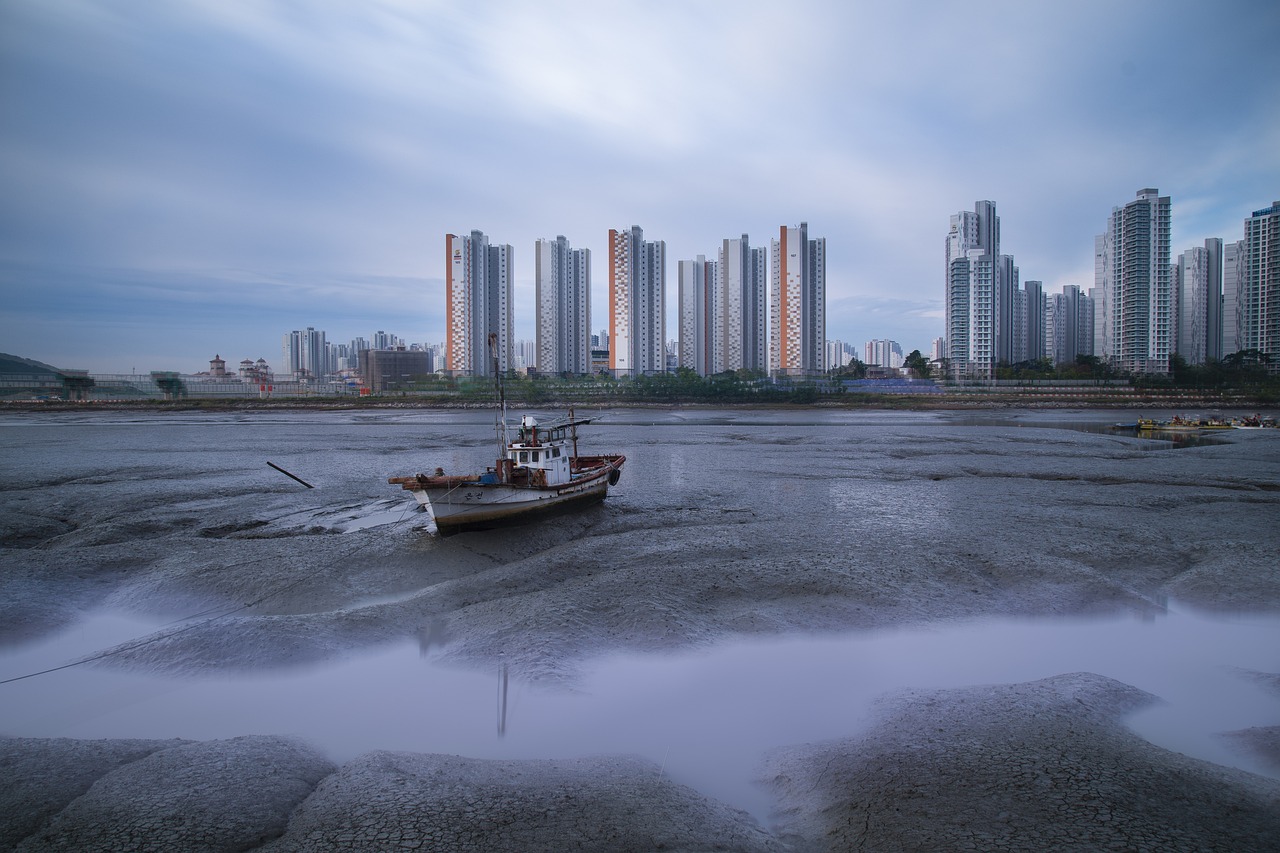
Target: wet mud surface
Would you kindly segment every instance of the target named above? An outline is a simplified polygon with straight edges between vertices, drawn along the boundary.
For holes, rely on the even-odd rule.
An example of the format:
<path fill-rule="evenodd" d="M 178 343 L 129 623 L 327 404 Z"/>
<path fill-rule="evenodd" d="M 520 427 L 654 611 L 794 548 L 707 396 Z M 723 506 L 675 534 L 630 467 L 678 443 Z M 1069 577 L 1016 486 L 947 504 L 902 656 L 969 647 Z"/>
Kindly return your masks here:
<path fill-rule="evenodd" d="M 731 637 L 770 637 L 938 624 L 976 618 L 1162 612 L 1171 598 L 1211 612 L 1276 611 L 1280 602 L 1280 434 L 1235 432 L 1217 444 L 1182 449 L 1102 429 L 1109 415 L 1091 413 L 1022 414 L 979 426 L 944 413 L 888 414 L 617 411 L 583 436 L 583 452 L 624 452 L 629 462 L 606 504 L 541 526 L 436 538 L 425 515 L 385 478 L 433 469 L 466 470 L 491 463 L 492 423 L 484 412 L 7 416 L 0 428 L 7 450 L 0 462 L 0 647 L 19 648 L 57 635 L 94 610 L 131 614 L 165 627 L 104 652 L 92 666 L 200 679 L 327 663 L 407 640 L 421 643 L 448 665 L 491 671 L 502 666 L 524 681 L 572 691 L 593 659 L 610 652 L 661 653 L 703 648 Z M 809 807 L 794 787 L 780 786 L 789 827 L 779 836 L 743 835 L 740 850 L 825 844 L 827 824 L 809 814 L 854 807 L 815 787 Z M 384 758 L 348 771 L 357 780 L 377 770 L 422 786 L 445 765 L 416 757 Z M 1107 754 L 1141 754 L 1155 767 L 1169 762 L 1155 747 L 1109 735 L 1111 724 L 1095 721 L 1083 736 Z M 31 805 L 23 839 L 56 827 L 85 793 L 61 807 Z M 283 805 L 315 840 L 329 832 L 304 805 Z M 959 789 L 919 795 L 947 813 L 967 807 Z M 986 828 L 1008 842 L 988 849 L 1025 849 L 1013 823 Z M 262 816 L 262 838 L 288 849 L 289 830 Z M 869 740 L 833 746 L 851 761 L 870 761 Z M 1267 750 L 1266 731 L 1239 735 L 1242 749 Z M 505 834 L 532 849 L 557 833 Z M 690 792 L 670 795 L 685 809 L 713 807 Z M 1008 708 L 990 711 L 991 738 L 1005 730 Z M 529 822 L 544 804 L 519 808 L 507 826 Z M 309 490 L 266 466 L 269 460 L 317 486 Z M 891 822 L 877 838 L 867 849 L 893 849 Z M 936 839 L 969 837 L 941 818 Z M 1028 746 L 1029 763 L 1052 767 L 1050 753 Z M 879 784 L 869 763 L 849 783 Z M 470 779 L 479 769 L 455 763 L 449 771 Z M 368 836 L 355 832 L 345 849 L 362 849 Z M 1086 817 L 1069 809 L 1057 816 L 1066 825 Z M 697 834 L 679 837 L 686 849 L 701 849 Z M 1029 688 L 1016 713 L 1034 713 Z M 944 741 L 931 762 L 955 751 Z M 366 779 L 370 795 L 387 781 Z"/>

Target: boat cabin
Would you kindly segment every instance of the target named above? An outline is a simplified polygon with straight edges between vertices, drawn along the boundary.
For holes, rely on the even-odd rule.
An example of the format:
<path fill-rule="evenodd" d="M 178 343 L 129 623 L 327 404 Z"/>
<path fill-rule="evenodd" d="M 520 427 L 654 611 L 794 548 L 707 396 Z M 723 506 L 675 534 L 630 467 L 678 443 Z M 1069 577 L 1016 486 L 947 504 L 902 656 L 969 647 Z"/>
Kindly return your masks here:
<path fill-rule="evenodd" d="M 545 471 L 545 485 L 552 486 L 569 482 L 571 478 L 571 438 L 567 431 L 576 424 L 571 421 L 540 428 L 533 416 L 526 415 L 522 419 L 518 437 L 508 445 L 507 457 L 515 467 L 527 469 L 531 473 L 537 470 Z"/>

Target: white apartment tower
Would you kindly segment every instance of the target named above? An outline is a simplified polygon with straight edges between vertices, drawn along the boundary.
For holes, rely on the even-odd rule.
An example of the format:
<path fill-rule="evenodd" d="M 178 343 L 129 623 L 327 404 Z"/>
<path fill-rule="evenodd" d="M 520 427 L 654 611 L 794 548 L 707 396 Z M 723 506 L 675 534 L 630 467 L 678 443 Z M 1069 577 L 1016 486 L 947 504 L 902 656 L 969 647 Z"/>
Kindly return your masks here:
<path fill-rule="evenodd" d="M 946 339 L 943 337 L 936 337 L 931 344 L 931 361 L 938 361 L 947 357 Z"/>
<path fill-rule="evenodd" d="M 772 243 L 772 258 L 770 316 L 770 372 L 774 375 L 806 376 L 822 372 L 825 368 L 825 238 L 808 239 L 807 223 L 802 222 L 797 226 L 781 226 L 779 238 Z"/>
<path fill-rule="evenodd" d="M 446 234 L 446 262 L 447 370 L 456 375 L 487 375 L 492 369 L 489 336 L 496 335 L 498 368 L 504 372 L 514 366 L 513 279 L 513 249 L 509 244 L 491 245 L 486 235 L 479 231 L 472 231 L 470 237 Z"/>
<path fill-rule="evenodd" d="M 591 278 L 589 249 L 573 249 L 563 235 L 554 240 L 538 239 L 535 245 L 536 323 L 536 366 L 542 373 L 553 374 L 569 373 L 583 375 L 590 372 L 591 351 L 589 326 Z"/>
<path fill-rule="evenodd" d="M 1012 362 L 1015 354 L 1015 312 L 1018 272 L 1011 255 L 1000 255 L 1000 226 L 994 201 L 977 201 L 973 212 L 963 211 L 952 216 L 945 244 L 946 283 L 945 288 L 946 336 L 951 374 L 956 377 L 993 378 L 999 362 Z"/>
<path fill-rule="evenodd" d="M 665 243 L 661 241 L 644 241 L 641 227 L 634 226 L 628 230 L 609 230 L 609 369 L 617 377 L 665 372 Z"/>
<path fill-rule="evenodd" d="M 1103 302 L 1101 310 L 1104 327 L 1101 333 L 1102 352 L 1096 353 L 1112 362 L 1120 370 L 1142 373 L 1166 373 L 1173 348 L 1176 318 L 1170 258 L 1171 203 L 1168 196 L 1160 196 L 1157 188 L 1139 190 L 1136 200 L 1112 210 L 1106 232 L 1095 239 L 1095 277 Z"/>
<path fill-rule="evenodd" d="M 888 368 L 900 368 L 904 362 L 904 355 L 901 345 L 894 340 L 876 339 L 867 342 L 864 346 L 864 363 L 869 366 L 876 366 Z"/>
<path fill-rule="evenodd" d="M 1043 323 L 1043 337 L 1045 344 L 1045 356 L 1055 364 L 1073 364 L 1079 355 L 1091 355 L 1093 351 L 1093 335 L 1094 317 L 1093 300 L 1076 285 L 1064 285 L 1062 293 L 1047 295 L 1045 302 L 1046 307 Z"/>
<path fill-rule="evenodd" d="M 852 356 L 843 341 L 836 339 L 825 341 L 825 364 L 827 370 L 833 370 L 844 366 L 850 363 Z"/>
<path fill-rule="evenodd" d="M 328 346 L 325 332 L 308 326 L 305 330 L 296 330 L 284 335 L 282 343 L 282 373 L 292 375 L 302 379 L 320 380 L 330 372 L 328 361 Z"/>
<path fill-rule="evenodd" d="M 1203 247 L 1194 247 L 1180 254 L 1173 270 L 1173 285 L 1177 299 L 1177 334 L 1175 350 L 1189 364 L 1198 365 L 1210 360 L 1220 360 L 1222 356 L 1221 314 L 1222 294 L 1223 247 L 1221 238 L 1208 238 Z"/>
<path fill-rule="evenodd" d="M 1245 229 L 1237 288 L 1237 307 L 1240 317 L 1238 350 L 1256 349 L 1271 357 L 1270 370 L 1280 370 L 1280 201 L 1276 201 L 1271 207 L 1255 211 L 1245 222 Z"/>

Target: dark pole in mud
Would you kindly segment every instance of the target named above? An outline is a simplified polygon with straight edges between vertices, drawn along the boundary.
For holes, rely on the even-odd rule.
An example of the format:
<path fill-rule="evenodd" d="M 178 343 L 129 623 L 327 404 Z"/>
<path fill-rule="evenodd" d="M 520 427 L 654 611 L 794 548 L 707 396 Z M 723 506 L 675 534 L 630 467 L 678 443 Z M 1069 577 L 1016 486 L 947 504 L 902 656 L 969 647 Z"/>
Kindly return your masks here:
<path fill-rule="evenodd" d="M 266 463 L 272 468 L 282 473 L 310 489 L 314 488 L 314 485 L 308 483 L 300 478 L 277 465 L 269 461 Z"/>

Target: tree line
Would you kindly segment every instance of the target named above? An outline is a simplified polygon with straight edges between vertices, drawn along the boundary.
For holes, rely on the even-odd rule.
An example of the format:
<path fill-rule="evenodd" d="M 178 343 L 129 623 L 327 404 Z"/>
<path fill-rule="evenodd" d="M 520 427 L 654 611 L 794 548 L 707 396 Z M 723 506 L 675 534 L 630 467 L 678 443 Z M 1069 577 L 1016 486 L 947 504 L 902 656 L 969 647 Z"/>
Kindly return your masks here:
<path fill-rule="evenodd" d="M 598 400 L 602 403 L 631 401 L 733 403 L 802 403 L 816 401 L 821 395 L 846 391 L 845 381 L 867 378 L 868 365 L 855 358 L 845 365 L 832 369 L 821 376 L 772 380 L 765 371 L 742 369 L 703 376 L 686 367 L 670 372 L 619 378 L 603 372 L 595 375 L 549 375 L 507 371 L 503 380 L 506 395 L 529 404 Z M 1195 366 L 1176 354 L 1171 357 L 1168 374 L 1125 374 L 1097 356 L 1081 355 L 1069 364 L 1056 364 L 1046 358 L 1012 364 L 1002 363 L 996 369 L 996 379 L 1020 381 L 1072 380 L 1116 384 L 1116 380 L 1134 387 L 1196 389 L 1208 391 L 1243 391 L 1280 400 L 1280 378 L 1271 369 L 1268 355 L 1257 350 L 1248 350 Z M 495 389 L 493 377 L 444 377 L 434 374 L 414 378 L 401 393 L 484 402 L 494 399 Z M 932 362 L 916 349 L 904 359 L 904 367 L 917 379 L 937 378 L 946 386 L 947 365 Z"/>

